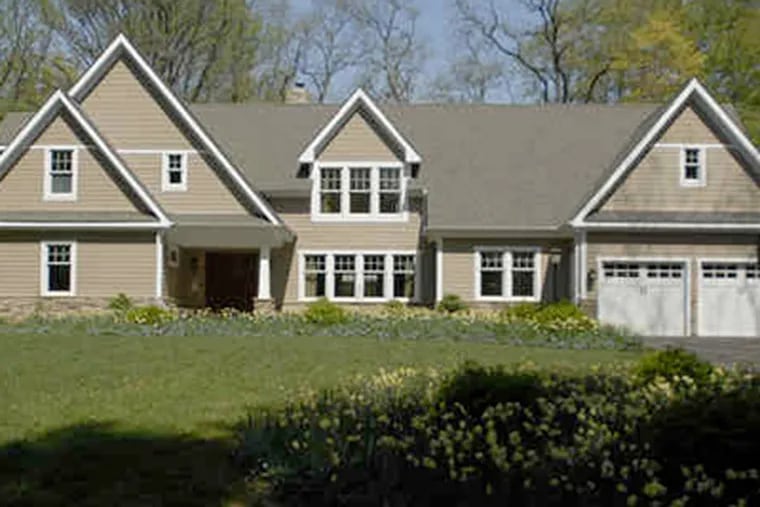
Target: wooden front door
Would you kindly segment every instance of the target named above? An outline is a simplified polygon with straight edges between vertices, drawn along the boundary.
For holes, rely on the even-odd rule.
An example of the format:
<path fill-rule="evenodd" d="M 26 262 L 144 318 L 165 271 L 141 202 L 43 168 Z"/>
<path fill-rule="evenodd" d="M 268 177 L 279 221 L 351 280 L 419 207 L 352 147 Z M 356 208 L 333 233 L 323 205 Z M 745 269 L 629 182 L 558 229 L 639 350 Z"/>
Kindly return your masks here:
<path fill-rule="evenodd" d="M 205 265 L 206 271 L 205 281 L 206 289 L 206 305 L 215 310 L 226 308 L 233 308 L 244 311 L 252 311 L 257 287 L 257 255 L 252 253 L 233 253 L 207 252 Z"/>

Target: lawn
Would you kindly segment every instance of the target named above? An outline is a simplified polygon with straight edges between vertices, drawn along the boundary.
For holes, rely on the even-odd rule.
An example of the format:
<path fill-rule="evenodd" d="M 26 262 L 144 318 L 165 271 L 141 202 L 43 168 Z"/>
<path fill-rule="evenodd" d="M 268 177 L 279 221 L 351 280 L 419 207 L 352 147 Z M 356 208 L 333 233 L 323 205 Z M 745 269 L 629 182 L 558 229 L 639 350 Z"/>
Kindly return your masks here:
<path fill-rule="evenodd" d="M 229 464 L 231 428 L 245 417 L 249 407 L 274 405 L 283 401 L 291 390 L 305 384 L 324 388 L 347 376 L 401 366 L 449 368 L 469 358 L 487 364 L 523 361 L 582 368 L 592 364 L 631 360 L 638 355 L 633 352 L 523 348 L 475 342 L 388 340 L 340 337 L 249 338 L 245 337 L 151 337 L 24 335 L 0 337 L 0 498 L 13 505 L 53 505 L 73 503 L 85 505 L 223 504 L 240 481 Z"/>

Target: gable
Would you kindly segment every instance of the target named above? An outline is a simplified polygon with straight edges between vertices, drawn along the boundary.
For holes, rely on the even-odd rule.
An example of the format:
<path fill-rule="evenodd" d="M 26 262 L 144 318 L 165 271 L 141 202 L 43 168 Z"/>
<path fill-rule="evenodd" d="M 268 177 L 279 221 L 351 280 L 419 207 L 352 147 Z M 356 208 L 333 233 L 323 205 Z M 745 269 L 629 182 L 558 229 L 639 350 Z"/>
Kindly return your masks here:
<path fill-rule="evenodd" d="M 760 210 L 760 187 L 750 174 L 742 161 L 735 156 L 734 149 L 722 136 L 715 132 L 692 106 L 688 105 L 675 118 L 655 142 L 632 168 L 600 209 L 604 212 L 656 212 L 660 211 L 675 212 L 750 212 Z M 704 186 L 683 186 L 681 182 L 681 153 L 684 146 L 703 147 L 704 158 L 705 182 Z"/>
<path fill-rule="evenodd" d="M 131 212 L 149 216 L 149 210 L 136 196 L 123 179 L 116 176 L 100 149 L 95 146 L 92 139 L 84 133 L 69 113 L 61 112 L 16 156 L 14 161 L 8 165 L 0 180 L 0 211 L 97 212 Z M 44 200 L 44 180 L 46 173 L 46 150 L 51 147 L 72 147 L 76 153 L 76 201 L 54 201 Z"/>
<path fill-rule="evenodd" d="M 400 160 L 388 141 L 382 137 L 377 128 L 373 126 L 362 111 L 356 111 L 337 132 L 317 157 L 321 161 L 396 161 Z"/>

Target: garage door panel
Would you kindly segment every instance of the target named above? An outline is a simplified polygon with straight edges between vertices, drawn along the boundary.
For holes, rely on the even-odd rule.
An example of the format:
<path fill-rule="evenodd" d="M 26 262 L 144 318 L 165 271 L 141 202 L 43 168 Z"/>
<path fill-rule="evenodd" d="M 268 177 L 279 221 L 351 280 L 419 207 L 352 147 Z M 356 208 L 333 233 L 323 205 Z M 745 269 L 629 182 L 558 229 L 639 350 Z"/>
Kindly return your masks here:
<path fill-rule="evenodd" d="M 751 337 L 760 336 L 760 264 L 751 262 L 726 262 L 702 261 L 700 265 L 699 282 L 698 331 L 701 336 L 744 336 Z"/>
<path fill-rule="evenodd" d="M 599 290 L 599 317 L 602 322 L 627 328 L 637 333 L 646 335 L 681 336 L 686 332 L 686 268 L 684 262 L 658 262 L 609 260 L 602 263 L 602 277 Z"/>

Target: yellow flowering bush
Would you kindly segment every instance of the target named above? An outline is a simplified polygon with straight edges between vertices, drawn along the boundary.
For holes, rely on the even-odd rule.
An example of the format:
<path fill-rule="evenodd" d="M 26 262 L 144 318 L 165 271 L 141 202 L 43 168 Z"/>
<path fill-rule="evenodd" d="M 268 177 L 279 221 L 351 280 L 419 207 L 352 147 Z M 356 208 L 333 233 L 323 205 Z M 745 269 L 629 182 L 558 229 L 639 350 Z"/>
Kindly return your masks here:
<path fill-rule="evenodd" d="M 643 385 L 618 366 L 602 367 L 586 375 L 543 371 L 531 364 L 510 368 L 484 368 L 468 363 L 454 373 L 406 368 L 353 378 L 326 392 L 303 391 L 282 409 L 253 414 L 241 432 L 238 456 L 253 480 L 268 482 L 286 503 L 317 505 L 685 505 L 751 505 L 760 500 L 756 457 L 760 451 L 757 429 L 760 425 L 760 384 L 753 374 L 727 370 L 700 381 L 682 376 Z"/>

